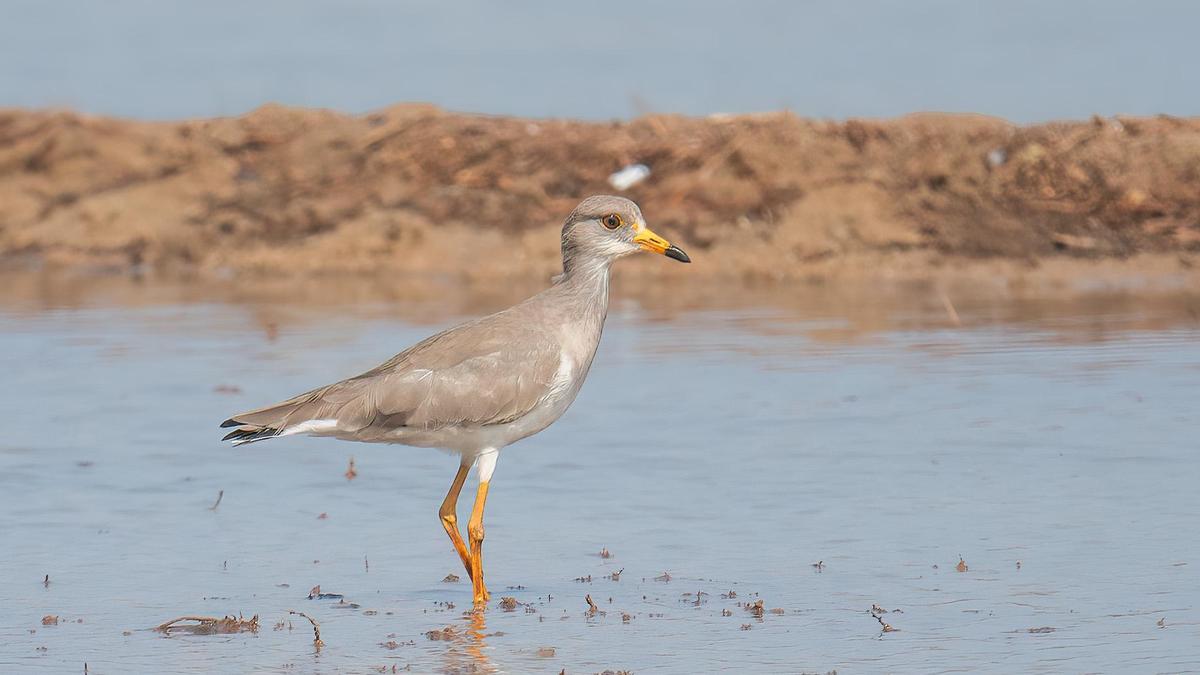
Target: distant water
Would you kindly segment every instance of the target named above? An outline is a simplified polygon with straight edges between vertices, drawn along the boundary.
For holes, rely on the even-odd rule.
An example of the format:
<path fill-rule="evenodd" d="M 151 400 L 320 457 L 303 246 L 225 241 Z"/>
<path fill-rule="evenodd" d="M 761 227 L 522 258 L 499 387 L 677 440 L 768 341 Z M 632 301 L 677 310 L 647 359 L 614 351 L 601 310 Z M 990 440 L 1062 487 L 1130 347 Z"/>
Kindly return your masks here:
<path fill-rule="evenodd" d="M 451 3 L 348 0 L 321 3 L 286 0 L 163 2 L 156 0 L 6 0 L 0 22 L 0 106 L 66 106 L 90 112 L 157 119 L 238 114 L 269 101 L 361 112 L 398 102 L 425 101 L 461 111 L 593 119 L 621 118 L 649 111 L 694 114 L 790 109 L 805 116 L 890 116 L 925 110 L 980 112 L 1026 122 L 1106 113 L 1200 115 L 1200 43 L 1195 38 L 1200 5 L 1176 0 L 961 2 L 954 0 L 855 3 L 762 1 L 743 3 L 713 1 L 562 3 L 540 0 L 497 3 L 478 0 Z"/>
<path fill-rule="evenodd" d="M 1134 297 L 1076 305 L 960 304 L 961 327 L 938 308 L 901 311 L 874 327 L 832 308 L 798 313 L 777 307 L 699 308 L 667 318 L 618 302 L 592 374 L 574 408 L 553 428 L 503 452 L 490 493 L 485 561 L 496 602 L 483 615 L 468 615 L 470 584 L 441 582 L 459 567 L 435 514 L 456 465 L 437 451 L 291 438 L 235 449 L 217 443 L 224 416 L 364 369 L 433 330 L 356 303 L 320 315 L 302 306 L 282 307 L 286 322 L 263 317 L 282 308 L 218 302 L 136 302 L 8 303 L 0 313 L 0 398 L 7 424 L 0 445 L 0 577 L 0 672 L 180 672 L 389 672 L 410 666 L 414 672 L 713 672 L 1187 672 L 1199 671 L 1200 541 L 1194 535 L 1200 503 L 1197 436 L 1200 338 L 1195 299 L 1167 306 Z M 181 614 L 240 614 L 262 619 L 258 634 L 162 636 L 149 628 Z M 306 611 L 321 624 L 325 648 L 315 653 L 308 623 L 287 610 Z M 305 597 L 317 585 L 345 601 Z M 509 612 L 496 606 L 503 595 L 522 603 Z M 359 474 L 352 482 L 343 475 L 352 455 Z M 586 594 L 602 612 L 587 614 Z"/>

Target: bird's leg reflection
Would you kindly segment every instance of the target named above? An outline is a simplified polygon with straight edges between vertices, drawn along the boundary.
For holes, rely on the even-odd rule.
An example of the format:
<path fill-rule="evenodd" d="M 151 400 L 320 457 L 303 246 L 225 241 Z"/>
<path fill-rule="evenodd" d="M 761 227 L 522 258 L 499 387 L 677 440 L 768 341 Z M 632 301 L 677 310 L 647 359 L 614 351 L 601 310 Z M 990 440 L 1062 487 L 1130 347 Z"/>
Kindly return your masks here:
<path fill-rule="evenodd" d="M 467 629 L 465 633 L 466 647 L 466 652 L 481 669 L 492 670 L 490 662 L 484 652 L 486 645 L 485 641 L 486 633 L 486 611 L 473 611 L 467 614 Z"/>
<path fill-rule="evenodd" d="M 478 607 L 464 614 L 465 625 L 461 632 L 455 632 L 444 654 L 446 660 L 443 671 L 449 673 L 493 673 L 498 671 L 487 656 L 486 631 L 486 610 L 482 607 Z"/>

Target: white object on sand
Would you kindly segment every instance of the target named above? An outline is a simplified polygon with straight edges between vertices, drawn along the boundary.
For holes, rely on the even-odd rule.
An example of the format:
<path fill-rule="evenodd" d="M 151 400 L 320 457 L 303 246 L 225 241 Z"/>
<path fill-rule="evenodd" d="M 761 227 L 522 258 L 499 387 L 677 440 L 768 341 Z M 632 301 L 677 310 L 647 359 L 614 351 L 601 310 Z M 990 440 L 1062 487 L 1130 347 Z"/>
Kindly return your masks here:
<path fill-rule="evenodd" d="M 650 175 L 651 171 L 647 165 L 639 163 L 629 165 L 610 175 L 608 179 L 609 184 L 616 190 L 623 191 L 642 181 Z"/>

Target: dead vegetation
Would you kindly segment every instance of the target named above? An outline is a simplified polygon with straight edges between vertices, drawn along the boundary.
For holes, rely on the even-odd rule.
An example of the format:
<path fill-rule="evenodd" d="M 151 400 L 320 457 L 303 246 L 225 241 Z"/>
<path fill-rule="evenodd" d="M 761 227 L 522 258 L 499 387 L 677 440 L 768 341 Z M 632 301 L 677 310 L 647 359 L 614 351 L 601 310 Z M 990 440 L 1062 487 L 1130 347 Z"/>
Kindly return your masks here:
<path fill-rule="evenodd" d="M 181 616 L 156 626 L 154 630 L 168 634 L 178 632 L 200 635 L 219 634 L 229 634 L 245 632 L 258 632 L 260 627 L 258 614 L 247 620 L 240 615 L 236 617 L 227 615 L 223 617 L 189 616 Z"/>
<path fill-rule="evenodd" d="M 585 599 L 589 609 L 584 613 L 588 617 L 603 616 L 607 613 L 600 609 L 589 594 L 586 594 Z"/>
<path fill-rule="evenodd" d="M 882 615 L 887 610 L 884 610 L 877 605 L 874 604 L 869 612 L 871 616 L 877 620 L 881 627 L 881 634 L 900 631 L 899 630 L 883 620 Z"/>
<path fill-rule="evenodd" d="M 312 588 L 307 596 L 309 600 L 320 599 L 330 599 L 343 600 L 345 595 L 339 593 L 323 592 L 320 585 L 317 585 Z"/>
<path fill-rule="evenodd" d="M 313 643 L 315 649 L 319 650 L 325 645 L 321 638 L 320 625 L 317 621 L 307 614 L 305 613 L 292 610 L 288 610 L 289 615 L 297 615 L 309 621 L 312 626 L 314 634 L 314 639 Z"/>
<path fill-rule="evenodd" d="M 760 599 L 744 605 L 744 609 L 749 613 L 756 618 L 763 618 L 765 611 L 765 605 L 764 600 Z"/>
<path fill-rule="evenodd" d="M 427 631 L 425 635 L 430 641 L 450 641 L 456 638 L 458 634 L 457 629 L 453 626 L 446 626 L 444 629 Z"/>

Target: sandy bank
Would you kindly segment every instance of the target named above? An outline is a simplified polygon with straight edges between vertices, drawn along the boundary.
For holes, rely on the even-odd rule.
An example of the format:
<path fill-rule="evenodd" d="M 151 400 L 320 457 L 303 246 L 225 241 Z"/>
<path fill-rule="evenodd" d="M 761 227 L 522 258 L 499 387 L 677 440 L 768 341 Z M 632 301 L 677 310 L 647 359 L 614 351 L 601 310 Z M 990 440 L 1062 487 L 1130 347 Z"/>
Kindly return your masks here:
<path fill-rule="evenodd" d="M 1072 275 L 1105 268 L 1194 278 L 1193 261 L 1200 262 L 1200 119 L 1126 118 L 1021 126 L 988 117 L 926 114 L 891 120 L 814 121 L 787 114 L 699 118 L 656 116 L 609 124 L 486 117 L 448 113 L 428 106 L 400 105 L 363 116 L 269 106 L 238 118 L 152 123 L 44 111 L 0 110 L 0 258 L 7 266 L 56 265 L 227 274 L 378 273 L 460 275 L 476 279 L 546 278 L 556 270 L 559 220 L 583 195 L 612 191 L 606 177 L 628 163 L 645 163 L 653 174 L 624 193 L 641 203 L 652 227 L 686 247 L 698 264 L 685 266 L 647 260 L 626 266 L 630 276 L 754 280 L 817 280 L 847 276 L 919 277 L 941 268 L 1019 273 L 1048 266 Z"/>

